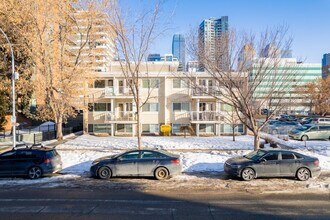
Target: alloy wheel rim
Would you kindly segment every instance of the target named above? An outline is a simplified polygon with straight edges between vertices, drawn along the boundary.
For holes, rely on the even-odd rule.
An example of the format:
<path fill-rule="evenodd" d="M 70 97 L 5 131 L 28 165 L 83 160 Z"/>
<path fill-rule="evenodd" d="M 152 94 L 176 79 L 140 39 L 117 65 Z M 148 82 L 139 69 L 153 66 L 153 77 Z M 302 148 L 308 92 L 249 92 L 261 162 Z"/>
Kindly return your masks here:
<path fill-rule="evenodd" d="M 309 177 L 309 173 L 307 169 L 302 169 L 300 170 L 299 170 L 298 174 L 299 178 L 303 180 L 307 180 Z"/>
<path fill-rule="evenodd" d="M 29 176 L 33 179 L 40 177 L 41 173 L 41 170 L 39 168 L 35 167 L 31 169 L 29 173 Z"/>
<path fill-rule="evenodd" d="M 105 169 L 101 171 L 101 176 L 103 177 L 107 177 L 109 174 L 109 172 Z"/>
<path fill-rule="evenodd" d="M 164 170 L 160 170 L 158 173 L 158 176 L 162 178 L 163 178 L 167 175 L 166 174 Z"/>
<path fill-rule="evenodd" d="M 254 175 L 252 170 L 250 169 L 246 169 L 245 171 L 244 169 L 243 175 L 244 179 L 250 180 L 254 178 L 253 177 Z"/>

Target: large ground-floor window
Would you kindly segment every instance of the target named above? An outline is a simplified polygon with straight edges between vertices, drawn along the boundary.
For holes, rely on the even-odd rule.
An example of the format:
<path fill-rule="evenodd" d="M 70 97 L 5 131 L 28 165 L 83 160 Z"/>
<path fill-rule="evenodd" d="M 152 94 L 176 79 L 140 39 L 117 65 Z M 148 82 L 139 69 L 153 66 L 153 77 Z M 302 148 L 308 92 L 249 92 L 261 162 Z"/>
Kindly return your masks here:
<path fill-rule="evenodd" d="M 111 124 L 89 124 L 88 127 L 88 132 L 99 133 L 109 133 L 110 135 L 111 131 Z"/>
<path fill-rule="evenodd" d="M 214 124 L 200 124 L 199 127 L 199 131 L 201 132 L 210 133 L 214 133 L 215 129 L 215 128 Z"/>
<path fill-rule="evenodd" d="M 223 133 L 231 133 L 233 128 L 232 127 L 231 125 L 227 124 L 221 124 L 220 128 L 220 132 Z M 235 132 L 240 133 L 244 133 L 244 128 L 243 124 L 238 124 L 235 128 Z"/>
<path fill-rule="evenodd" d="M 153 133 L 153 134 L 155 133 L 159 133 L 159 124 L 142 124 L 142 133 L 146 134 Z"/>
<path fill-rule="evenodd" d="M 120 133 L 132 133 L 133 129 L 132 124 L 117 124 L 116 127 L 116 131 Z"/>

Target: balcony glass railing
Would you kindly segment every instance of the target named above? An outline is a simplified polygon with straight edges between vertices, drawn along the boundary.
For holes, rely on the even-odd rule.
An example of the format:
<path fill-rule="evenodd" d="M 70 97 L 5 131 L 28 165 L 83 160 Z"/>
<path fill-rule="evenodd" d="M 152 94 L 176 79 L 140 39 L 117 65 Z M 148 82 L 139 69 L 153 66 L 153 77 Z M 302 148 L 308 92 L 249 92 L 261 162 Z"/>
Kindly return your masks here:
<path fill-rule="evenodd" d="M 224 117 L 222 112 L 208 111 L 200 111 L 198 112 L 190 112 L 190 120 L 193 121 L 220 121 L 224 120 Z"/>
<path fill-rule="evenodd" d="M 121 111 L 117 112 L 106 112 L 105 115 L 105 122 L 114 121 L 135 121 L 136 119 L 136 117 L 135 112 L 131 111 Z"/>
<path fill-rule="evenodd" d="M 104 96 L 107 97 L 122 95 L 123 96 L 131 96 L 132 94 L 131 89 L 128 87 L 120 86 L 116 87 L 110 86 L 109 87 L 105 87 L 105 89 Z"/>
<path fill-rule="evenodd" d="M 220 93 L 219 88 L 218 88 L 214 86 L 199 86 L 197 87 L 192 89 L 192 95 L 195 96 L 216 96 L 220 95 Z"/>

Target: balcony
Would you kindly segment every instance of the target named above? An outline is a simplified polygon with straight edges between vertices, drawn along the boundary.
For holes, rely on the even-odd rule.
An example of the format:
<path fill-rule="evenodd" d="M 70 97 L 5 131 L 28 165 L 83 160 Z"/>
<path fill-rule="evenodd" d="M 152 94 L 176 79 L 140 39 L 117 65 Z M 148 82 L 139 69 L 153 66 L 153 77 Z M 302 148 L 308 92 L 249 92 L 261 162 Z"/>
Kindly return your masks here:
<path fill-rule="evenodd" d="M 220 93 L 219 88 L 218 88 L 214 86 L 199 86 L 199 87 L 192 89 L 192 96 L 218 96 L 222 93 Z"/>
<path fill-rule="evenodd" d="M 133 95 L 130 88 L 128 87 L 120 86 L 116 87 L 110 86 L 109 87 L 105 87 L 104 93 L 104 97 L 106 98 L 110 98 L 114 96 L 131 96 Z"/>
<path fill-rule="evenodd" d="M 200 121 L 204 122 L 209 121 L 223 121 L 224 119 L 224 114 L 222 112 L 208 111 L 201 111 L 197 112 L 190 112 L 190 120 L 193 121 Z"/>
<path fill-rule="evenodd" d="M 136 117 L 135 112 L 131 111 L 120 111 L 118 112 L 106 112 L 105 115 L 105 122 L 121 121 L 121 122 L 125 121 L 129 121 L 134 122 L 136 121 Z"/>

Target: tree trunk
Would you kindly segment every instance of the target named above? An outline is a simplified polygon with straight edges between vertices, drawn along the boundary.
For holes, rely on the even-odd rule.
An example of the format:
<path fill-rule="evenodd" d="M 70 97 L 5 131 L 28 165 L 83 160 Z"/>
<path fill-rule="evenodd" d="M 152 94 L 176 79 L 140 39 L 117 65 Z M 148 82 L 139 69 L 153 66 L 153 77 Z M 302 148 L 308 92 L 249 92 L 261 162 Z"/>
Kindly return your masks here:
<path fill-rule="evenodd" d="M 139 113 L 141 113 L 140 102 L 140 98 L 138 92 L 137 93 L 137 101 L 136 105 L 137 111 L 137 131 L 138 145 L 138 149 L 140 150 L 142 145 L 141 134 L 141 117 L 140 119 L 141 114 Z"/>
<path fill-rule="evenodd" d="M 87 89 L 87 83 L 84 79 L 84 92 L 83 90 L 84 95 L 83 112 L 83 133 L 86 134 L 88 133 L 88 98 L 86 93 Z"/>
<path fill-rule="evenodd" d="M 232 132 L 233 140 L 235 143 L 235 127 L 232 127 Z"/>
<path fill-rule="evenodd" d="M 57 128 L 56 133 L 56 137 L 58 141 L 62 141 L 63 139 L 62 124 L 62 118 L 63 117 L 59 116 L 56 122 L 56 126 Z"/>
<path fill-rule="evenodd" d="M 257 132 L 255 133 L 254 134 L 254 150 L 258 150 L 260 147 L 260 134 L 261 133 Z"/>

